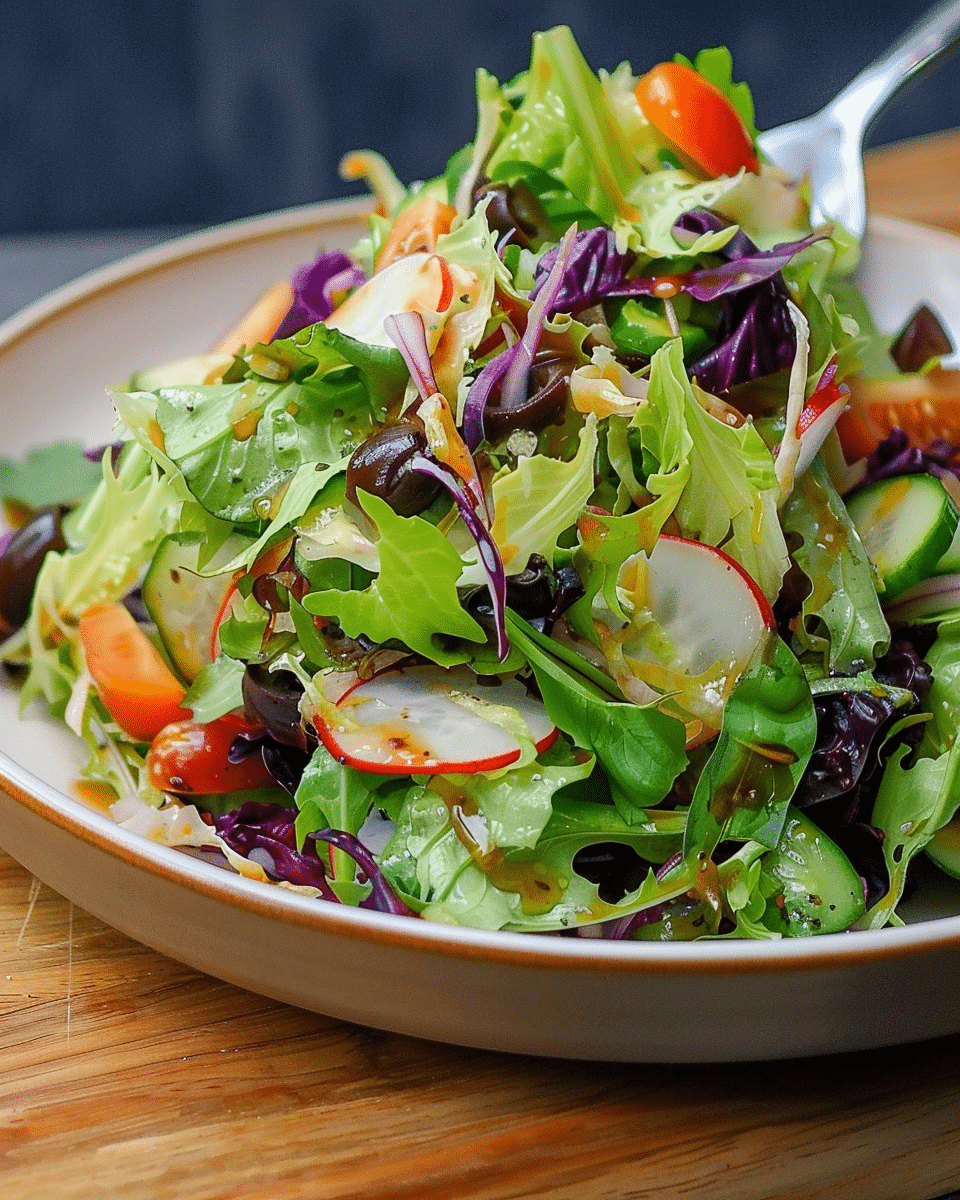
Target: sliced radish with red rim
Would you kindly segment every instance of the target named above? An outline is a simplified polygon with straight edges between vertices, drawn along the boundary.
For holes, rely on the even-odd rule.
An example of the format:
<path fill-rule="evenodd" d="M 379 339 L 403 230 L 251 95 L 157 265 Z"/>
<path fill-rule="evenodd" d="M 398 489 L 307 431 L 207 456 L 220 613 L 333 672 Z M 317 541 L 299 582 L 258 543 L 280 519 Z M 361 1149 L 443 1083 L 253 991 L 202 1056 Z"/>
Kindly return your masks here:
<path fill-rule="evenodd" d="M 466 774 L 499 769 L 521 758 L 521 744 L 494 710 L 484 716 L 483 702 L 510 708 L 522 718 L 538 751 L 546 750 L 559 735 L 541 703 L 515 679 L 504 680 L 497 686 L 482 685 L 468 668 L 444 669 L 430 664 L 397 669 L 393 667 L 345 688 L 336 701 L 336 708 L 344 717 L 341 725 L 329 716 L 314 718 L 322 742 L 335 758 L 362 771 L 383 774 Z M 457 695 L 468 698 L 466 703 L 458 702 Z"/>

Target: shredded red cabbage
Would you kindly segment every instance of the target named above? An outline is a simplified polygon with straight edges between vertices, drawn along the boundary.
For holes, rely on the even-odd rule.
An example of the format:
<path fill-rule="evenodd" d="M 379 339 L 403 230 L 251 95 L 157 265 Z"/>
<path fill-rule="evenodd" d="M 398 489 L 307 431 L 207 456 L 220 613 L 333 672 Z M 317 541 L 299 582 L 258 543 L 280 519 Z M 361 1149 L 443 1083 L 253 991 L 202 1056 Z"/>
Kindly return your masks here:
<path fill-rule="evenodd" d="M 611 228 L 599 227 L 576 233 L 562 276 L 559 289 L 551 302 L 548 315 L 560 312 L 574 314 L 593 305 L 611 293 L 621 282 L 637 256 L 631 251 L 622 252 L 617 249 L 615 236 Z M 530 299 L 534 300 L 545 285 L 555 265 L 559 251 L 558 246 L 543 254 L 537 264 L 534 286 L 530 293 Z"/>
<path fill-rule="evenodd" d="M 563 286 L 565 272 L 577 234 L 577 228 L 576 224 L 570 226 L 557 249 L 551 268 L 528 312 L 526 328 L 520 340 L 487 364 L 470 387 L 463 409 L 462 428 L 464 440 L 472 452 L 484 437 L 484 411 L 491 395 L 497 385 L 501 388 L 502 407 L 507 410 L 519 407 L 527 393 L 529 378 L 546 321 Z"/>
<path fill-rule="evenodd" d="M 687 372 L 707 393 L 720 394 L 739 384 L 769 375 L 790 366 L 796 353 L 796 331 L 788 309 L 789 292 L 778 268 L 772 276 L 737 290 L 728 289 L 719 296 L 721 315 L 716 346 L 687 368 Z M 724 228 L 726 223 L 715 214 L 702 208 L 682 214 L 674 226 L 674 234 L 694 236 Z M 737 267 L 742 260 L 755 263 L 761 252 L 743 232 L 739 230 L 717 254 L 723 259 Z"/>
<path fill-rule="evenodd" d="M 349 855 L 357 865 L 371 887 L 371 893 L 359 903 L 359 907 L 404 916 L 418 916 L 396 893 L 371 853 L 356 836 L 347 832 L 330 829 L 325 829 L 309 834 L 309 838 L 329 843 Z"/>
<path fill-rule="evenodd" d="M 216 820 L 215 831 L 233 851 L 259 864 L 275 880 L 316 888 L 327 901 L 339 902 L 327 881 L 326 871 L 313 843 L 305 843 L 302 851 L 298 851 L 295 828 L 297 809 L 276 804 L 249 801 Z"/>
<path fill-rule="evenodd" d="M 927 473 L 940 478 L 952 474 L 960 481 L 960 467 L 955 460 L 959 448 L 946 441 L 935 442 L 925 450 L 911 443 L 906 432 L 900 428 L 894 428 L 867 458 L 864 476 L 859 486 L 898 476 Z"/>
<path fill-rule="evenodd" d="M 366 276 L 343 251 L 321 252 L 313 262 L 299 267 L 293 278 L 294 301 L 270 340 L 276 340 L 289 337 L 304 328 L 327 318 L 335 309 L 334 292 L 350 290 L 365 281 Z"/>

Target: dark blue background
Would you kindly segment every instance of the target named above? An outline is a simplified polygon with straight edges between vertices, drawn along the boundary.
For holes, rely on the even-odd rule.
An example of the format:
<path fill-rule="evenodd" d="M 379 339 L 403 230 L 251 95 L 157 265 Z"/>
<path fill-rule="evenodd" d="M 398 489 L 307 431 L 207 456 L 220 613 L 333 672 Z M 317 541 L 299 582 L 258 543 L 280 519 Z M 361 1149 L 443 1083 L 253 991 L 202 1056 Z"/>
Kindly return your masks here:
<path fill-rule="evenodd" d="M 0 234 L 208 223 L 353 192 L 337 175 L 338 160 L 348 150 L 366 146 L 386 154 L 403 180 L 434 175 L 474 130 L 474 67 L 483 65 L 503 81 L 527 65 L 531 32 L 559 23 L 570 24 L 592 66 L 612 69 L 625 58 L 639 71 L 671 55 L 725 42 L 733 50 L 736 76 L 753 87 L 759 127 L 768 127 L 817 109 L 925 10 L 926 5 L 860 0 L 769 2 L 562 0 L 538 4 L 498 0 L 460 5 L 437 0 L 397 7 L 374 0 L 156 0 L 149 4 L 134 0 L 0 0 Z M 873 129 L 873 145 L 960 125 L 960 58 L 955 58 L 904 94 Z M 904 180 L 904 187 L 923 187 L 923 180 Z"/>

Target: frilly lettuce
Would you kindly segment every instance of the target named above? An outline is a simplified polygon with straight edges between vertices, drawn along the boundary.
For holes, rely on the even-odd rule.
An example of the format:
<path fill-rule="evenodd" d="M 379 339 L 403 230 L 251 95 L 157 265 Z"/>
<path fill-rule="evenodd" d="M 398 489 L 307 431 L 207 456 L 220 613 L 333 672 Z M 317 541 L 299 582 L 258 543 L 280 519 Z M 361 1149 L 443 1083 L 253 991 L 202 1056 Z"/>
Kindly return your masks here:
<path fill-rule="evenodd" d="M 652 549 L 652 543 L 670 513 L 678 522 L 683 536 L 722 548 L 744 568 L 771 601 L 775 598 L 790 562 L 776 510 L 780 492 L 772 455 L 750 420 L 737 428 L 715 418 L 699 403 L 684 370 L 680 340 L 674 339 L 654 355 L 646 404 L 641 406 L 632 420 L 642 446 L 659 465 L 645 480 L 646 489 L 657 499 L 638 518 L 647 532 L 638 548 Z"/>

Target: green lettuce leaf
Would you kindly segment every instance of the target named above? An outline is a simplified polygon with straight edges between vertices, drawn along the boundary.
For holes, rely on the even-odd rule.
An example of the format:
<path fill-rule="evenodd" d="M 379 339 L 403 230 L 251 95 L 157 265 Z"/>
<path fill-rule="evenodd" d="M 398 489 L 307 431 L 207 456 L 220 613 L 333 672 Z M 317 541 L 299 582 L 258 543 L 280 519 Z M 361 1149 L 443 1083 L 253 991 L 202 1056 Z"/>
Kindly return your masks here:
<path fill-rule="evenodd" d="M 671 511 L 685 537 L 721 547 L 747 571 L 772 603 L 790 562 L 776 509 L 780 492 L 772 455 L 750 420 L 738 428 L 727 425 L 700 406 L 684 371 L 680 339 L 672 339 L 653 358 L 647 404 L 639 408 L 632 421 L 642 448 L 659 466 L 646 477 L 645 487 L 655 497 L 654 503 L 641 511 L 646 531 L 640 547 L 649 551 Z"/>
<path fill-rule="evenodd" d="M 895 919 L 895 911 L 902 895 L 908 867 L 913 858 L 930 840 L 938 829 L 950 820 L 960 803 L 960 740 L 955 740 L 949 750 L 934 758 L 917 758 L 913 764 L 905 766 L 904 761 L 911 753 L 910 746 L 900 746 L 894 750 L 886 766 L 871 818 L 871 824 L 881 831 L 883 854 L 890 880 L 890 889 L 865 915 L 857 928 L 878 928 Z"/>
<path fill-rule="evenodd" d="M 626 139 L 622 125 L 613 114 L 601 83 L 586 63 L 569 28 L 561 26 L 535 34 L 525 93 L 486 168 L 492 178 L 502 163 L 528 162 L 556 177 L 590 210 L 609 226 L 618 217 L 632 221 L 638 214 L 625 197 L 637 174 L 635 150 Z"/>
<path fill-rule="evenodd" d="M 335 616 L 349 637 L 363 634 L 376 642 L 401 641 L 413 651 L 444 666 L 470 661 L 470 649 L 445 646 L 443 638 L 463 639 L 473 643 L 484 643 L 487 637 L 479 624 L 461 607 L 456 585 L 464 563 L 452 545 L 436 527 L 420 517 L 400 517 L 379 497 L 360 492 L 362 506 L 377 528 L 380 572 L 364 591 L 341 591 L 333 588 L 304 596 L 303 605 L 313 615 Z"/>
<path fill-rule="evenodd" d="M 100 462 L 87 459 L 83 448 L 78 442 L 58 441 L 45 446 L 32 449 L 19 461 L 6 458 L 0 459 L 0 497 L 34 510 L 49 506 L 74 503 L 84 498 L 101 480 Z"/>
<path fill-rule="evenodd" d="M 720 734 L 697 782 L 691 804 L 684 844 L 684 856 L 691 862 L 710 857 L 721 839 L 751 840 L 772 849 L 778 846 L 786 819 L 788 806 L 809 760 L 816 738 L 816 716 L 810 689 L 800 663 L 781 639 L 775 638 L 769 659 L 743 673 L 725 704 Z"/>
<path fill-rule="evenodd" d="M 511 642 L 519 648 L 530 663 L 550 718 L 580 746 L 594 754 L 610 779 L 613 798 L 623 819 L 631 824 L 645 819 L 645 810 L 656 805 L 667 795 L 686 763 L 684 725 L 655 707 L 643 707 L 613 700 L 609 692 L 603 692 L 589 676 L 576 671 L 553 652 L 551 641 L 508 610 L 507 622 Z"/>

